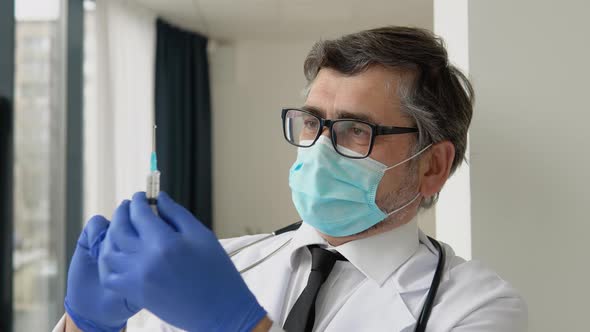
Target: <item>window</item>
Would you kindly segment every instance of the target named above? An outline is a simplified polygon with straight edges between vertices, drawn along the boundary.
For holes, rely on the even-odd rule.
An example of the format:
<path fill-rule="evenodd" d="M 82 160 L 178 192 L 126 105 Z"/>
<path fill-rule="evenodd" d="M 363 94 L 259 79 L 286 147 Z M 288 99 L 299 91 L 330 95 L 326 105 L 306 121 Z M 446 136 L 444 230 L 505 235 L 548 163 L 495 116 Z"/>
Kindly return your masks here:
<path fill-rule="evenodd" d="M 13 311 L 13 331 L 49 331 L 62 313 L 65 274 L 64 235 L 64 201 L 63 197 L 64 169 L 65 108 L 63 95 L 64 71 L 63 36 L 61 27 L 60 0 L 17 0 L 15 4 L 15 68 L 14 85 L 15 89 L 14 158 L 14 192 Z"/>

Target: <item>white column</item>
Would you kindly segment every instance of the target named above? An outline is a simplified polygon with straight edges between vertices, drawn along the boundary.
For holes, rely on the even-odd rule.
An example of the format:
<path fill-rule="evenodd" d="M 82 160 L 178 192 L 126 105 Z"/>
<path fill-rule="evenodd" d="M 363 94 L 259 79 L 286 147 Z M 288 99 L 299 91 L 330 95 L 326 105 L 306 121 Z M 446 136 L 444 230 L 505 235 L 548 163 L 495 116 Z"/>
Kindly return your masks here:
<path fill-rule="evenodd" d="M 446 183 L 440 195 L 439 201 L 436 206 L 436 238 L 451 245 L 457 254 L 466 259 L 471 259 L 471 208 L 470 185 L 470 173 L 469 164 L 464 163 Z M 436 34 L 442 37 L 445 41 L 451 62 L 467 75 L 469 70 L 468 35 L 468 0 L 434 0 L 434 29 Z M 469 144 L 466 153 L 467 160 L 469 160 Z"/>

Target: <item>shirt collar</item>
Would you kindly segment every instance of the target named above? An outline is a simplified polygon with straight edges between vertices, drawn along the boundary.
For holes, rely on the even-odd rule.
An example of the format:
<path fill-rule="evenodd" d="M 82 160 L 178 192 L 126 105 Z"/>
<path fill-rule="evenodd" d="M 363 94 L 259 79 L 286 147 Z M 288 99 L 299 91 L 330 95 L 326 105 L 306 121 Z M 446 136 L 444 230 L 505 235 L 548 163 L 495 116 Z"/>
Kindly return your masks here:
<path fill-rule="evenodd" d="M 353 241 L 344 244 L 333 248 L 341 254 L 361 272 L 367 277 L 379 285 L 382 286 L 389 276 L 394 272 L 416 252 L 419 246 L 419 229 L 417 223 L 417 218 L 413 218 L 411 221 L 390 231 Z M 311 226 L 304 222 L 301 226 L 295 233 L 291 243 L 291 252 L 290 259 L 291 267 L 294 268 L 296 264 L 296 257 L 301 248 L 315 244 L 330 247 L 326 240 Z"/>

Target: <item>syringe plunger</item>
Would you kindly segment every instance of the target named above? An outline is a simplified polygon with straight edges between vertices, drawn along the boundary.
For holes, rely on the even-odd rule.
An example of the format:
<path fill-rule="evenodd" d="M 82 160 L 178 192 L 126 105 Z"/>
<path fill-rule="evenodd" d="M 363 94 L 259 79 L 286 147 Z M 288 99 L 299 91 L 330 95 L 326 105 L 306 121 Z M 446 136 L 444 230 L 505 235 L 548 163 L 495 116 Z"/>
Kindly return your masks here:
<path fill-rule="evenodd" d="M 158 171 L 153 171 L 148 175 L 147 180 L 147 187 L 146 196 L 150 205 L 155 204 L 160 190 L 160 172 Z"/>

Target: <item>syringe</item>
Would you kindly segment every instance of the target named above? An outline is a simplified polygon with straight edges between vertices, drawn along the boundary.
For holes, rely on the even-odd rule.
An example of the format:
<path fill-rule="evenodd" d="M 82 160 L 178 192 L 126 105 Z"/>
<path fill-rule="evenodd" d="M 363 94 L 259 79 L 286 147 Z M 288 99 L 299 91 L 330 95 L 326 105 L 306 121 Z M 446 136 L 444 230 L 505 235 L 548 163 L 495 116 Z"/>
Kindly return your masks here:
<path fill-rule="evenodd" d="M 150 172 L 147 178 L 147 189 L 146 194 L 148 202 L 154 213 L 158 216 L 157 205 L 157 197 L 159 193 L 160 189 L 160 173 L 157 166 L 156 143 L 156 130 L 157 126 L 154 124 L 153 133 L 153 144 L 151 156 L 150 161 Z"/>

